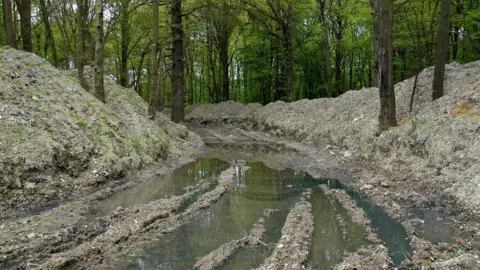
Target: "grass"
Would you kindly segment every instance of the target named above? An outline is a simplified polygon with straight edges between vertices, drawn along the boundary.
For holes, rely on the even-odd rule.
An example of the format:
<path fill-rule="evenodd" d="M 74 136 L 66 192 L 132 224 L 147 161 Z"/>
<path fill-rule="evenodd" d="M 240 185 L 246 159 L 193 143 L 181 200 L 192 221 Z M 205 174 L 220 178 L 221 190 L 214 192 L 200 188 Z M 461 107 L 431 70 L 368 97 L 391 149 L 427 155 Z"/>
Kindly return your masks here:
<path fill-rule="evenodd" d="M 468 117 L 474 117 L 479 115 L 477 109 L 476 111 L 474 107 L 473 109 L 473 105 L 466 101 L 460 101 L 460 102 L 456 104 L 451 112 L 451 115 L 455 117 L 465 116 Z"/>

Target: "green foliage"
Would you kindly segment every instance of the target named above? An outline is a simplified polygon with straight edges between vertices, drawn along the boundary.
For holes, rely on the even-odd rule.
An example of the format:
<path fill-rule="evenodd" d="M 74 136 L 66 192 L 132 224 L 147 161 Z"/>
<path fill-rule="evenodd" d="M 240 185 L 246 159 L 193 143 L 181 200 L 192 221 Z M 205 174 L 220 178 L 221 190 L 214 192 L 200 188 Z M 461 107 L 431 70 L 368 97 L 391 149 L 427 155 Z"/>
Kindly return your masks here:
<path fill-rule="evenodd" d="M 347 90 L 373 86 L 373 18 L 370 0 L 205 0 L 184 0 L 185 86 L 185 99 L 187 103 L 208 103 L 220 101 L 219 94 L 222 88 L 220 57 L 220 42 L 227 38 L 229 84 L 230 98 L 237 101 L 266 103 L 281 99 L 286 95 L 285 56 L 282 35 L 282 23 L 289 3 L 293 4 L 294 67 L 295 99 L 326 97 L 327 79 L 327 58 L 325 43 L 329 45 L 331 74 L 330 78 L 334 93 L 339 94 Z M 152 10 L 148 1 L 120 1 L 106 0 L 105 7 L 110 15 L 105 17 L 105 73 L 118 79 L 123 39 L 128 43 L 128 59 L 131 87 L 146 101 L 149 96 L 148 81 L 150 65 Z M 401 81 L 433 63 L 439 16 L 439 0 L 395 0 L 394 46 L 395 50 L 395 82 Z M 480 5 L 479 1 L 454 0 L 452 7 L 449 60 L 464 63 L 480 59 Z M 77 52 L 76 8 L 70 0 L 57 3 L 47 1 L 50 21 L 61 67 L 71 68 Z M 40 21 L 33 29 L 34 52 L 49 61 L 53 60 L 51 49 L 47 44 L 45 25 Z M 164 5 L 160 9 L 160 46 L 169 47 L 172 41 L 170 18 L 165 18 Z M 93 18 L 89 15 L 85 57 L 88 65 L 93 62 L 93 41 L 91 37 L 95 31 Z M 171 80 L 165 79 L 165 89 L 160 89 L 167 106 L 172 97 Z M 121 11 L 128 13 L 128 28 L 122 33 Z M 40 18 L 38 2 L 33 1 L 32 17 Z M 4 26 L 0 28 L 0 46 L 6 44 Z M 169 72 L 172 60 L 167 56 L 165 69 Z M 338 63 L 341 74 L 334 74 Z M 128 8 L 122 9 L 121 3 L 128 3 Z M 0 15 L 1 26 L 4 18 Z M 325 22 L 320 19 L 324 14 Z M 322 11 L 320 3 L 325 5 Z"/>
<path fill-rule="evenodd" d="M 134 149 L 135 149 L 137 153 L 141 152 L 141 148 L 142 149 L 140 137 L 135 137 L 135 139 L 134 137 L 132 141 L 133 143 Z"/>
<path fill-rule="evenodd" d="M 82 128 L 85 128 L 87 124 L 87 120 L 83 119 L 81 119 L 77 121 L 77 125 Z"/>

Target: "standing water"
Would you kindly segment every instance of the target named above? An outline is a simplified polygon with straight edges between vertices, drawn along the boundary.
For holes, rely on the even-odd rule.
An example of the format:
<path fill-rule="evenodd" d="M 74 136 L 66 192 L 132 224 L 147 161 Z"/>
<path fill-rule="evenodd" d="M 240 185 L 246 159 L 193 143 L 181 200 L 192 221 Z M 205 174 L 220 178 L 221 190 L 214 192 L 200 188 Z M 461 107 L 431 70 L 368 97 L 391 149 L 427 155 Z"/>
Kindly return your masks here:
<path fill-rule="evenodd" d="M 316 269 L 330 268 L 340 261 L 345 252 L 352 251 L 369 244 L 364 238 L 364 232 L 363 228 L 353 223 L 347 213 L 337 201 L 325 195 L 318 185 L 328 181 L 315 179 L 306 173 L 289 169 L 279 170 L 272 169 L 259 162 L 246 164 L 250 169 L 237 174 L 235 187 L 209 208 L 201 212 L 184 225 L 147 246 L 142 248 L 141 252 L 129 258 L 124 258 L 110 263 L 111 267 L 117 269 L 191 269 L 197 260 L 229 241 L 242 238 L 247 235 L 255 222 L 259 219 L 266 208 L 279 209 L 266 222 L 267 233 L 264 242 L 268 245 L 261 245 L 257 248 L 241 248 L 234 253 L 220 269 L 249 269 L 258 267 L 265 258 L 269 256 L 275 243 L 280 239 L 283 224 L 289 211 L 299 199 L 302 191 L 308 188 L 312 188 L 313 192 L 311 201 L 315 223 L 315 231 L 313 237 L 309 264 Z M 204 172 L 210 175 L 214 175 L 225 168 L 223 163 L 217 161 L 209 164 L 217 164 L 219 168 L 207 167 L 214 172 Z"/>

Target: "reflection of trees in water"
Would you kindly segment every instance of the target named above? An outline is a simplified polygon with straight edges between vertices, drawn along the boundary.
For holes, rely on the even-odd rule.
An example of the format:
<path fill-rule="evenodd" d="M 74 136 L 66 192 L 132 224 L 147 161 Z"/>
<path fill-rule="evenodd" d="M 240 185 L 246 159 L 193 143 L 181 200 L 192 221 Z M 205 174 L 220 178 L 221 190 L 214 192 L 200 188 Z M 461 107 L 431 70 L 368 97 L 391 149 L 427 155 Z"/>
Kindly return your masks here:
<path fill-rule="evenodd" d="M 234 190 L 234 194 L 256 200 L 279 200 L 297 193 L 310 185 L 303 183 L 306 178 L 306 174 L 302 172 L 298 172 L 290 169 L 278 170 L 272 169 L 259 162 L 255 163 L 248 163 L 249 170 L 243 171 L 239 167 L 235 177 L 236 185 Z"/>

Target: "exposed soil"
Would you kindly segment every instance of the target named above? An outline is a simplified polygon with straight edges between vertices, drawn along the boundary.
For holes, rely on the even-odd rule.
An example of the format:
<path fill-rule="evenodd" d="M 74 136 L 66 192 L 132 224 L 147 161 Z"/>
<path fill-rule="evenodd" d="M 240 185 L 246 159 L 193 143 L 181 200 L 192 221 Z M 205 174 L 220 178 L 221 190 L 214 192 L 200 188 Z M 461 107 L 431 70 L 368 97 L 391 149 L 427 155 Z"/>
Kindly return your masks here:
<path fill-rule="evenodd" d="M 267 245 L 263 241 L 265 236 L 266 230 L 265 220 L 269 218 L 277 210 L 273 209 L 265 209 L 263 215 L 253 226 L 248 235 L 240 239 L 234 240 L 224 244 L 217 249 L 213 251 L 196 262 L 193 269 L 206 270 L 214 269 L 225 263 L 229 256 L 235 253 L 235 251 L 242 247 L 246 247 L 247 246 L 251 248 L 260 245 Z"/>
<path fill-rule="evenodd" d="M 408 101 L 413 79 L 397 84 L 398 117 L 404 119 L 398 127 L 376 136 L 376 103 L 378 94 L 376 88 L 349 92 L 336 99 L 305 100 L 288 104 L 279 102 L 263 106 L 256 104 L 243 105 L 230 102 L 214 105 L 197 105 L 186 109 L 193 133 L 161 116 L 154 122 L 147 118 L 147 104 L 132 91 L 106 80 L 107 104 L 102 104 L 80 86 L 70 72 L 60 72 L 35 55 L 8 49 L 0 49 L 0 215 L 0 269 L 115 269 L 114 260 L 141 253 L 143 247 L 188 222 L 195 216 L 213 205 L 235 185 L 235 166 L 222 172 L 213 188 L 204 182 L 188 187 L 184 194 L 116 210 L 101 217 L 89 217 L 89 208 L 106 198 L 167 173 L 202 154 L 230 161 L 239 160 L 260 161 L 275 169 L 292 168 L 322 179 L 336 179 L 382 206 L 407 229 L 413 250 L 412 259 L 400 265 L 400 269 L 476 269 L 480 263 L 480 187 L 479 183 L 480 131 L 479 111 L 480 97 L 478 93 L 480 62 L 464 65 L 452 64 L 447 68 L 446 97 L 434 102 L 429 101 L 432 69 L 427 69 L 420 75 L 418 95 L 415 99 L 414 114 L 408 114 Z M 290 212 L 282 230 L 282 237 L 259 269 L 308 269 L 308 254 L 314 229 L 308 191 Z M 324 189 L 325 193 L 339 201 L 355 222 L 365 227 L 366 237 L 373 244 L 346 255 L 336 269 L 379 269 L 392 267 L 387 248 L 378 238 L 365 214 L 344 191 Z M 232 240 L 198 261 L 198 269 L 209 269 L 221 264 L 240 247 L 262 245 L 266 229 L 261 218 L 245 238 Z M 446 242 L 430 240 L 420 231 L 425 221 L 418 213 L 418 209 L 433 211 L 435 220 L 452 228 L 455 239 Z M 200 136 L 210 147 L 206 153 Z"/>
<path fill-rule="evenodd" d="M 377 129 L 378 90 L 374 88 L 348 92 L 334 99 L 303 100 L 291 103 L 277 102 L 262 106 L 258 104 L 245 105 L 233 102 L 226 102 L 214 105 L 195 105 L 188 109 L 187 118 L 193 130 L 206 139 L 206 144 L 215 144 L 215 140 L 220 138 L 229 145 L 238 140 L 243 145 L 251 141 L 260 141 L 295 149 L 297 154 L 293 160 L 286 155 L 282 159 L 270 158 L 275 163 L 282 163 L 288 167 L 306 171 L 319 178 L 330 175 L 357 190 L 385 208 L 389 215 L 403 222 L 409 233 L 414 253 L 411 262 L 406 267 L 456 267 L 460 269 L 474 269 L 479 264 L 480 236 L 480 161 L 480 93 L 480 61 L 463 65 L 453 63 L 447 67 L 445 97 L 431 102 L 431 84 L 433 68 L 426 69 L 420 75 L 412 113 L 408 109 L 414 79 L 409 79 L 396 85 L 397 115 L 399 126 L 379 135 Z M 426 222 L 414 212 L 414 207 L 434 212 L 437 221 L 452 227 L 456 238 L 448 243 L 433 242 L 419 236 L 418 225 Z"/>
<path fill-rule="evenodd" d="M 305 269 L 307 263 L 309 250 L 311 243 L 311 239 L 314 229 L 314 225 L 311 204 L 309 201 L 311 196 L 311 190 L 309 190 L 304 192 L 299 202 L 295 204 L 294 208 L 290 212 L 287 217 L 281 232 L 281 237 L 270 257 L 266 259 L 258 269 Z"/>
<path fill-rule="evenodd" d="M 134 91 L 120 87 L 106 77 L 105 87 L 107 99 L 106 104 L 101 103 L 92 95 L 83 89 L 77 81 L 70 73 L 57 70 L 45 60 L 33 54 L 6 48 L 2 48 L 0 52 L 0 169 L 0 213 L 7 215 L 17 212 L 20 206 L 30 211 L 53 206 L 59 202 L 88 195 L 99 188 L 118 185 L 114 180 L 119 179 L 132 171 L 156 163 L 164 164 L 166 157 L 175 159 L 196 152 L 195 148 L 201 147 L 202 143 L 198 136 L 190 132 L 183 126 L 172 123 L 161 114 L 155 122 L 148 119 L 147 112 L 147 105 Z"/>

